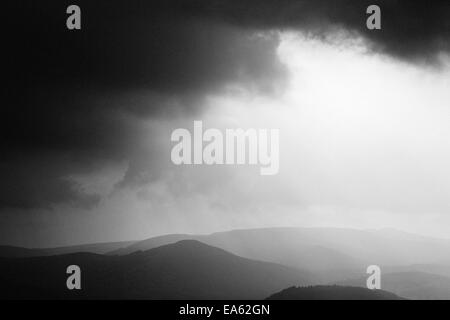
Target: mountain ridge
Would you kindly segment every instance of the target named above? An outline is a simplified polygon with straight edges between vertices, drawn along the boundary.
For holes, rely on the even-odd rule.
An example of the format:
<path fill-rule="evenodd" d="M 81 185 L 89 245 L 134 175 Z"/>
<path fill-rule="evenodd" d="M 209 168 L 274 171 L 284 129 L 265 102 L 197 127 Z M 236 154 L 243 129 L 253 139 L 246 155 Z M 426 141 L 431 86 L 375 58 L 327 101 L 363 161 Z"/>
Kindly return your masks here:
<path fill-rule="evenodd" d="M 90 253 L 75 253 L 57 256 L 20 258 L 0 258 L 0 282 L 2 286 L 0 297 L 4 299 L 149 299 L 262 299 L 270 294 L 290 285 L 307 285 L 314 282 L 311 274 L 281 265 L 243 258 L 194 240 L 186 240 L 172 244 L 123 256 L 109 256 Z M 72 264 L 79 265 L 82 273 L 82 290 L 67 290 L 66 285 L 67 274 L 65 273 L 67 266 Z"/>
<path fill-rule="evenodd" d="M 381 290 L 370 290 L 366 288 L 334 285 L 332 286 L 320 286 L 298 287 L 293 286 L 276 293 L 268 297 L 266 300 L 402 300 L 404 299 L 390 292 Z"/>

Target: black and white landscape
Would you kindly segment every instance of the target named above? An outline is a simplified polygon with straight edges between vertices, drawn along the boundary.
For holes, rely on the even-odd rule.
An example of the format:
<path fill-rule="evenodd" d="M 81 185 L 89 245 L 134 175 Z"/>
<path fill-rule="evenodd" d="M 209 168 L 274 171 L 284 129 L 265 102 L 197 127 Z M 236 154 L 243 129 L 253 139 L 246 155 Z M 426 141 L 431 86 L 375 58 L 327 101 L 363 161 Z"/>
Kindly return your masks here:
<path fill-rule="evenodd" d="M 0 295 L 6 299 L 227 299 L 375 299 L 450 299 L 450 263 L 448 253 L 450 249 L 450 241 L 417 236 L 393 230 L 361 230 L 322 228 L 270 228 L 266 229 L 235 230 L 207 235 L 169 235 L 132 242 L 95 244 L 78 247 L 35 249 L 26 249 L 18 247 L 0 247 L 0 280 L 4 289 Z M 382 270 L 382 291 L 366 289 L 366 267 L 373 261 L 378 261 Z M 78 265 L 82 271 L 82 290 L 69 291 L 66 286 L 66 267 L 73 264 Z M 297 294 L 291 287 L 299 287 Z M 106 253 L 107 248 L 116 248 Z"/>
<path fill-rule="evenodd" d="M 450 1 L 370 0 L 84 0 L 6 1 L 2 42 L 4 91 L 0 119 L 0 299 L 286 299 L 290 300 L 333 299 L 450 299 Z M 378 266 L 381 271 L 381 289 L 367 289 L 368 266 Z M 81 271 L 81 289 L 67 289 L 68 266 L 77 266 Z"/>

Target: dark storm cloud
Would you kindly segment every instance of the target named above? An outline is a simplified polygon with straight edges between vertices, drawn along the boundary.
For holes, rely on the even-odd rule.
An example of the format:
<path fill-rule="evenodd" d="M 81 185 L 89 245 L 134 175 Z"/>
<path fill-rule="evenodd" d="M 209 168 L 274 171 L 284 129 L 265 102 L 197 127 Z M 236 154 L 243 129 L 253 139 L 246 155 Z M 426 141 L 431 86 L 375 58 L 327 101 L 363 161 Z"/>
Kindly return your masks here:
<path fill-rule="evenodd" d="M 50 205 L 54 203 L 66 203 L 71 204 L 76 207 L 88 208 L 96 204 L 100 200 L 100 196 L 95 194 L 86 194 L 79 185 L 63 176 L 69 172 L 73 172 L 77 170 L 77 166 L 73 164 L 68 168 L 61 168 L 62 163 L 66 166 L 71 162 L 66 159 L 42 159 L 42 156 L 31 156 L 27 154 L 26 161 L 22 161 L 16 157 L 12 161 L 0 163 L 0 169 L 2 173 L 2 178 L 6 183 L 0 183 L 0 192 L 3 198 L 3 205 L 10 208 L 19 208 L 26 209 L 41 208 L 50 209 Z"/>
<path fill-rule="evenodd" d="M 52 203 L 67 202 L 69 198 L 86 200 L 86 196 L 63 177 L 86 169 L 87 163 L 97 164 L 108 160 L 115 161 L 127 160 L 140 136 L 139 126 L 129 118 L 178 113 L 182 115 L 198 112 L 203 94 L 220 88 L 225 84 L 240 83 L 258 91 L 271 93 L 272 85 L 283 78 L 285 69 L 276 58 L 275 52 L 278 42 L 276 36 L 256 37 L 251 33 L 224 23 L 215 23 L 183 11 L 180 6 L 164 2 L 142 1 L 77 1 L 82 10 L 82 31 L 70 31 L 66 29 L 66 8 L 70 3 L 63 1 L 22 1 L 8 4 L 5 10 L 9 13 L 7 43 L 7 71 L 4 77 L 9 80 L 6 103 L 2 104 L 0 126 L 0 142 L 5 152 L 1 183 L 0 207 L 42 207 Z M 82 165 L 73 159 L 84 158 Z M 44 164 L 36 155 L 40 155 L 46 159 Z"/>
<path fill-rule="evenodd" d="M 189 115 L 199 111 L 203 94 L 220 89 L 228 83 L 237 83 L 262 93 L 271 92 L 287 74 L 276 56 L 277 35 L 255 36 L 258 31 L 296 29 L 319 36 L 340 27 L 357 32 L 370 41 L 372 49 L 410 60 L 421 59 L 433 62 L 438 52 L 449 50 L 449 1 L 436 1 L 431 4 L 408 1 L 376 1 L 382 8 L 382 31 L 365 30 L 365 9 L 372 1 L 348 0 L 337 1 L 327 0 L 304 1 L 284 0 L 216 1 L 212 0 L 160 1 L 75 1 L 82 8 L 82 31 L 68 31 L 65 26 L 67 1 L 21 1 L 5 4 L 2 11 L 7 12 L 5 46 L 6 53 L 4 79 L 8 81 L 6 99 L 1 108 L 0 142 L 5 154 L 2 160 L 0 190 L 0 207 L 45 207 L 53 203 L 77 200 L 90 204 L 92 199 L 63 178 L 72 173 L 91 169 L 106 161 L 127 160 L 130 154 L 137 154 L 129 148 L 142 132 L 126 116 L 147 117 L 160 116 L 173 111 Z"/>
<path fill-rule="evenodd" d="M 113 117 L 122 111 L 129 111 L 140 116 L 164 113 L 174 105 L 189 109 L 184 112 L 194 112 L 203 93 L 219 88 L 224 84 L 241 82 L 263 91 L 270 91 L 272 83 L 284 76 L 284 68 L 276 58 L 275 49 L 278 43 L 277 37 L 258 37 L 234 27 L 212 22 L 181 11 L 181 6 L 149 1 L 79 1 L 82 11 L 83 30 L 69 32 L 65 26 L 67 2 L 61 1 L 42 2 L 24 1 L 22 6 L 14 6 L 7 11 L 11 13 L 10 45 L 7 53 L 12 63 L 8 63 L 9 103 L 2 107 L 2 138 L 13 147 L 37 148 L 97 150 L 102 144 L 117 140 L 117 122 Z"/>
<path fill-rule="evenodd" d="M 259 0 L 241 1 L 213 0 L 211 1 L 197 1 L 205 4 L 200 11 L 194 4 L 191 8 L 192 12 L 200 12 L 204 15 L 213 16 L 227 21 L 236 25 L 266 29 L 277 29 L 290 28 L 310 32 L 314 35 L 321 36 L 338 28 L 343 28 L 357 33 L 369 41 L 372 49 L 378 52 L 383 52 L 401 59 L 413 60 L 422 59 L 426 62 L 435 62 L 436 55 L 442 52 L 450 52 L 450 2 L 446 0 L 437 0 L 432 2 L 403 0 L 292 0 Z M 366 12 L 367 6 L 375 4 L 381 8 L 382 24 L 382 30 L 368 30 L 366 26 L 366 20 L 368 16 Z"/>

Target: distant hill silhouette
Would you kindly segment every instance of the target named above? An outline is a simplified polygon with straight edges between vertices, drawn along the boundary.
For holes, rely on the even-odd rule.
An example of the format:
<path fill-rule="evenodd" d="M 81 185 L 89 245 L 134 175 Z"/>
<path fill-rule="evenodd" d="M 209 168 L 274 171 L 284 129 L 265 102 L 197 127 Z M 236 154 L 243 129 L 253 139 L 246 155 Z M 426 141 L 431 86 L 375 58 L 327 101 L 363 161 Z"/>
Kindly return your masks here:
<path fill-rule="evenodd" d="M 450 278 L 444 276 L 422 272 L 411 271 L 408 272 L 382 273 L 381 280 L 381 288 L 399 295 L 408 299 L 431 300 L 437 300 L 441 299 L 450 300 Z M 366 277 L 356 279 L 348 280 L 337 283 L 341 285 L 364 287 L 366 286 Z"/>
<path fill-rule="evenodd" d="M 202 267 L 211 265 L 210 269 L 223 270 L 215 264 L 215 260 L 206 257 L 219 248 L 233 258 L 224 260 L 224 265 L 238 258 L 247 261 L 256 260 L 260 263 L 268 262 L 293 271 L 285 279 L 290 279 L 293 273 L 300 277 L 301 284 L 327 285 L 332 284 L 347 286 L 365 287 L 367 266 L 373 264 L 381 266 L 382 272 L 382 288 L 409 299 L 450 299 L 450 241 L 420 236 L 388 229 L 384 230 L 361 230 L 330 228 L 266 228 L 262 229 L 236 230 L 205 235 L 172 234 L 139 241 L 106 243 L 46 249 L 34 249 L 0 246 L 0 257 L 35 257 L 61 255 L 51 260 L 36 259 L 30 260 L 33 267 L 43 267 L 35 283 L 42 278 L 50 283 L 54 280 L 49 276 L 41 277 L 47 273 L 46 263 L 52 268 L 53 264 L 66 264 L 75 259 L 84 265 L 91 266 L 88 270 L 96 269 L 107 270 L 105 274 L 87 272 L 86 277 L 95 277 L 100 281 L 108 281 L 114 276 L 126 279 L 146 279 L 162 288 L 168 284 L 171 290 L 150 292 L 148 288 L 140 287 L 141 283 L 137 280 L 136 289 L 130 297 L 186 297 L 201 298 L 201 286 L 194 297 L 189 289 L 185 294 L 176 284 L 155 281 L 147 271 L 152 270 L 153 274 L 183 282 L 184 277 L 191 277 L 171 264 L 167 269 L 165 264 L 171 261 L 183 264 L 190 260 L 181 251 L 165 262 L 160 262 L 163 270 L 167 270 L 167 275 L 160 270 L 153 270 L 152 266 L 159 262 L 153 258 L 153 251 L 161 247 L 166 251 L 170 249 L 169 245 L 201 242 L 211 249 L 203 258 L 204 262 L 190 265 L 192 269 L 203 272 L 201 277 L 207 273 Z M 245 288 L 240 286 L 239 295 L 243 297 L 250 297 L 259 290 L 269 290 L 266 295 L 298 283 L 283 282 L 278 275 L 272 286 L 258 287 L 256 279 L 262 277 L 261 273 L 255 272 L 255 278 L 249 277 L 249 295 L 242 294 Z M 34 274 L 24 263 L 6 259 L 1 261 L 11 266 L 5 269 L 13 279 L 27 273 Z M 82 294 L 86 297 L 103 296 L 100 287 L 105 283 L 100 283 L 99 288 L 90 287 L 81 293 L 63 293 L 65 297 L 75 297 Z M 229 295 L 239 293 L 229 290 L 223 295 L 206 290 L 212 298 L 225 298 Z M 17 279 L 11 282 L 11 286 L 22 287 L 31 285 L 26 282 L 21 283 Z M 61 294 L 61 287 L 56 288 L 47 295 L 53 296 Z M 109 297 L 117 297 L 119 294 L 113 286 Z M 98 253 L 107 255 L 73 254 L 75 252 Z M 241 280 L 236 274 L 237 268 L 229 267 L 234 272 L 232 277 Z M 150 267 L 140 269 L 138 265 L 144 265 L 151 260 Z M 119 287 L 125 292 L 132 291 L 132 287 L 128 288 Z M 219 276 L 226 280 L 228 275 L 223 269 L 224 275 Z M 55 283 L 59 285 L 66 283 L 58 279 Z M 128 274 L 129 270 L 136 270 L 136 274 Z M 56 275 L 65 279 L 66 273 Z M 280 283 L 284 284 L 272 291 Z M 203 250 L 199 250 L 194 253 L 199 254 Z M 24 272 L 15 274 L 16 270 Z M 33 292 L 42 287 L 37 286 Z M 61 266 L 56 268 L 60 272 Z"/>
<path fill-rule="evenodd" d="M 328 276 L 330 268 L 334 270 L 333 275 L 338 275 L 341 270 L 345 270 L 347 276 L 347 270 L 357 269 L 361 262 L 358 260 L 337 250 L 323 246 L 320 242 L 313 241 L 309 241 L 307 236 L 303 233 L 301 228 L 269 228 L 265 229 L 236 230 L 224 232 L 214 233 L 210 235 L 192 235 L 176 234 L 152 238 L 135 243 L 125 248 L 119 249 L 108 254 L 117 255 L 127 254 L 141 250 L 147 250 L 165 244 L 172 243 L 181 239 L 193 239 L 217 247 L 246 258 L 277 263 L 305 270 L 311 270 L 318 275 L 321 273 Z M 326 276 L 322 282 L 327 282 L 328 278 Z M 339 275 L 336 279 L 343 279 Z"/>
<path fill-rule="evenodd" d="M 0 298 L 5 299 L 165 299 L 261 299 L 290 285 L 307 285 L 312 283 L 311 275 L 295 269 L 276 264 L 245 259 L 222 250 L 193 240 L 186 240 L 146 251 L 123 256 L 109 256 L 86 253 L 71 254 L 58 256 L 11 259 L 0 259 L 0 282 L 2 286 Z M 66 267 L 72 264 L 80 266 L 82 274 L 82 290 L 70 291 L 66 289 Z"/>
<path fill-rule="evenodd" d="M 86 252 L 93 253 L 102 254 L 132 245 L 136 241 L 125 241 L 121 242 L 115 242 L 97 243 L 80 245 L 60 247 L 48 248 L 27 248 L 12 246 L 0 246 L 0 257 L 5 258 L 31 257 L 46 256 L 57 255 L 81 252 Z"/>
<path fill-rule="evenodd" d="M 36 256 L 37 252 L 36 250 L 27 248 L 11 246 L 0 246 L 0 258 L 6 258 L 4 257 L 10 258 L 29 257 Z"/>
<path fill-rule="evenodd" d="M 178 242 L 184 240 L 195 240 L 204 238 L 204 236 L 193 235 L 185 234 L 168 234 L 166 235 L 158 236 L 143 240 L 137 241 L 131 245 L 116 249 L 109 252 L 106 254 L 113 255 L 124 255 L 132 253 L 139 251 L 144 251 L 166 245 Z"/>
<path fill-rule="evenodd" d="M 381 290 L 370 290 L 366 288 L 337 286 L 311 286 L 309 287 L 291 287 L 283 290 L 268 297 L 267 300 L 396 300 L 403 299 L 398 296 L 389 292 Z"/>
<path fill-rule="evenodd" d="M 428 264 L 413 264 L 415 265 L 401 266 L 389 266 L 383 267 L 383 272 L 386 273 L 411 272 L 422 272 L 430 274 L 440 275 L 445 277 L 450 278 L 450 265 Z"/>
<path fill-rule="evenodd" d="M 44 256 L 82 252 L 116 255 L 125 255 L 139 251 L 144 251 L 183 240 L 196 240 L 246 258 L 277 263 L 296 268 L 313 271 L 321 280 L 321 284 L 359 277 L 368 265 L 374 264 L 393 267 L 401 267 L 411 265 L 440 265 L 444 266 L 442 270 L 435 268 L 431 271 L 423 271 L 437 274 L 450 273 L 444 269 L 450 267 L 450 241 L 425 237 L 389 229 L 377 230 L 360 230 L 336 228 L 265 228 L 262 229 L 235 230 L 204 235 L 171 234 L 138 241 L 102 243 L 54 248 L 34 249 L 0 246 L 0 257 L 23 257 Z"/>
<path fill-rule="evenodd" d="M 263 229 L 236 230 L 205 235 L 187 235 L 179 234 L 156 237 L 134 243 L 128 247 L 112 251 L 110 254 L 127 254 L 141 250 L 147 250 L 158 246 L 175 242 L 184 239 L 194 239 L 213 246 L 218 247 L 243 257 L 277 263 L 302 269 L 311 270 L 322 277 L 322 284 L 349 278 L 353 278 L 364 272 L 367 266 L 373 264 L 381 265 L 398 266 L 417 264 L 432 264 L 441 263 L 450 265 L 450 241 L 425 237 L 389 229 L 377 230 L 362 230 L 331 228 L 267 228 Z"/>

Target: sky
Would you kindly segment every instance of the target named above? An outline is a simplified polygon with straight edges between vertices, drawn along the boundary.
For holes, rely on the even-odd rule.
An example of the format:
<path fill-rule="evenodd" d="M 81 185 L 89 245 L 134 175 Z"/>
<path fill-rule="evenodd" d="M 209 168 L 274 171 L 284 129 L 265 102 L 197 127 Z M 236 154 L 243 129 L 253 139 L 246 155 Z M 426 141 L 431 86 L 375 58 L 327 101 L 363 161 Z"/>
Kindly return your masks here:
<path fill-rule="evenodd" d="M 125 3 L 117 1 L 80 1 L 83 29 L 69 32 L 65 27 L 65 1 L 9 3 L 7 23 L 12 25 L 7 36 L 7 102 L 2 108 L 0 139 L 4 152 L 0 165 L 0 243 L 27 246 L 56 246 L 82 243 L 140 239 L 167 233 L 207 233 L 229 229 L 280 226 L 316 226 L 358 228 L 392 228 L 449 239 L 450 231 L 450 47 L 449 4 L 444 1 L 429 5 L 406 1 L 378 1 L 382 11 L 382 30 L 367 30 L 365 9 L 370 2 L 345 0 L 338 5 L 332 1 L 172 1 L 133 1 Z M 171 132 L 178 128 L 193 129 L 193 120 L 201 120 L 207 128 L 260 128 L 280 130 L 280 170 L 276 176 L 261 176 L 256 166 L 176 166 L 170 160 Z"/>

